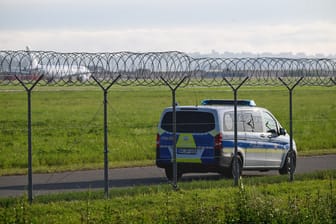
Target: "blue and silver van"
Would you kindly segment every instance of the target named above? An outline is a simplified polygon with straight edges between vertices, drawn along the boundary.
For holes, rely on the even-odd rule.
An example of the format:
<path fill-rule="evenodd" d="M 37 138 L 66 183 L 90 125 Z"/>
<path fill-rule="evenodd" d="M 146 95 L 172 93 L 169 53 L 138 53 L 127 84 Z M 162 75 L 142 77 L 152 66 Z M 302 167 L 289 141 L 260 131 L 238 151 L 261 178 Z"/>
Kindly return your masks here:
<path fill-rule="evenodd" d="M 232 165 L 234 149 L 234 112 L 233 101 L 227 100 L 204 100 L 201 106 L 177 106 L 176 109 L 176 158 L 178 170 L 177 177 L 181 178 L 183 173 L 208 172 L 217 172 L 227 176 L 232 176 Z M 240 170 L 257 170 L 261 171 L 274 170 L 279 170 L 280 174 L 288 174 L 290 167 L 289 150 L 290 140 L 289 136 L 269 110 L 255 106 L 254 101 L 248 100 L 238 101 L 237 113 L 238 117 L 237 121 L 238 139 L 238 162 Z M 161 168 L 164 168 L 167 178 L 171 180 L 173 177 L 172 165 L 173 151 L 173 137 L 172 108 L 170 107 L 163 110 L 158 127 L 156 154 L 156 165 Z M 295 170 L 296 160 L 296 147 L 293 141 L 293 168 Z"/>

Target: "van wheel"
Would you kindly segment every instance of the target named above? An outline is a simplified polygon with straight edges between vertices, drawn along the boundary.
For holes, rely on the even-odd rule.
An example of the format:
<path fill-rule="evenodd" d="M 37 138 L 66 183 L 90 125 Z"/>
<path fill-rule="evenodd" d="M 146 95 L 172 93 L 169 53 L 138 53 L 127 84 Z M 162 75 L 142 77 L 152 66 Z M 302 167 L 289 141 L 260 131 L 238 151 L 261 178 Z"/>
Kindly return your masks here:
<path fill-rule="evenodd" d="M 296 157 L 294 153 L 288 153 L 285 160 L 283 167 L 280 170 L 279 168 L 279 172 L 281 175 L 285 175 L 290 173 L 291 172 L 291 168 L 290 163 L 292 158 L 293 160 L 293 173 L 295 172 L 296 166 Z"/>
<path fill-rule="evenodd" d="M 235 169 L 234 168 L 234 159 L 232 159 L 231 166 L 228 168 L 223 169 L 220 173 L 224 176 L 228 178 L 233 178 L 234 176 Z M 241 157 L 238 154 L 237 159 L 238 165 L 237 167 L 239 175 L 240 177 L 242 173 L 242 168 L 243 166 Z"/>
<path fill-rule="evenodd" d="M 172 167 L 168 167 L 170 168 L 165 168 L 165 172 L 166 176 L 169 181 L 173 181 L 173 171 Z M 178 169 L 177 176 L 177 180 L 180 180 L 182 177 L 183 173 Z"/>
<path fill-rule="evenodd" d="M 240 177 L 242 173 L 242 168 L 243 166 L 241 157 L 237 155 L 237 163 L 238 163 L 236 167 L 234 165 L 234 158 L 232 161 L 231 166 L 231 170 L 232 176 L 233 178 L 236 172 L 239 174 Z M 235 170 L 238 169 L 237 171 Z"/>

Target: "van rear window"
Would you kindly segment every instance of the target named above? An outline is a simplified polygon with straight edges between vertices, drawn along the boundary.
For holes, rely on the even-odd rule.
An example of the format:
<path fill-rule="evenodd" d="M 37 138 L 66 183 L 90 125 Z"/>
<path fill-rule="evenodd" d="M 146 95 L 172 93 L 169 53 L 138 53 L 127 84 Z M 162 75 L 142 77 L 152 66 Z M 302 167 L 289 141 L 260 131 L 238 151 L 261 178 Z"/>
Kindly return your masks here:
<path fill-rule="evenodd" d="M 205 112 L 187 111 L 177 111 L 176 114 L 176 131 L 182 133 L 201 133 L 208 132 L 214 129 L 215 129 L 215 121 L 214 117 L 212 113 Z M 169 132 L 173 132 L 172 112 L 167 112 L 164 116 L 161 123 L 161 128 Z"/>

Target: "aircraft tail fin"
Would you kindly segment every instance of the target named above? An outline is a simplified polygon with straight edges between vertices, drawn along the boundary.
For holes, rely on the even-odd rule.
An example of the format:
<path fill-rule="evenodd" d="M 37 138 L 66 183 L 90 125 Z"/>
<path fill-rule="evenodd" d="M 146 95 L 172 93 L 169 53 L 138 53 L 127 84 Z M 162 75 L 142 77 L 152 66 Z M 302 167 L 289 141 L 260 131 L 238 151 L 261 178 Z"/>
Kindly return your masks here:
<path fill-rule="evenodd" d="M 35 57 L 34 54 L 32 54 L 30 49 L 29 46 L 26 46 L 26 50 L 31 59 L 31 65 L 33 69 L 39 68 L 38 67 L 38 61 Z"/>

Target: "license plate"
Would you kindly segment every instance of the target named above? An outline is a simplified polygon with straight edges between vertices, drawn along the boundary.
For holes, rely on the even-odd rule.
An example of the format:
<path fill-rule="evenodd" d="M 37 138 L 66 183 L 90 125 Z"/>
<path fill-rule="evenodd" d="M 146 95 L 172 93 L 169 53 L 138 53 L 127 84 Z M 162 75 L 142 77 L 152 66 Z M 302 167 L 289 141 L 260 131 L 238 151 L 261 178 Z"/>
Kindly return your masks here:
<path fill-rule="evenodd" d="M 177 148 L 177 153 L 180 154 L 196 154 L 197 150 L 196 152 L 196 149 L 189 149 L 179 148 L 178 150 Z"/>

